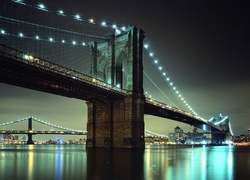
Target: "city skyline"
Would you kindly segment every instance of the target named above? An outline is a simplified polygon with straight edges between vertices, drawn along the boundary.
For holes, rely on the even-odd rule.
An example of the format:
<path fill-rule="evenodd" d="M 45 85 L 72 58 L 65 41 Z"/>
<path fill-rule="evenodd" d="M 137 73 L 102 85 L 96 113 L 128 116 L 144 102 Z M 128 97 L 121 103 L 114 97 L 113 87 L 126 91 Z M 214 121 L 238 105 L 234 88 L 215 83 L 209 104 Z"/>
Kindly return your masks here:
<path fill-rule="evenodd" d="M 142 28 L 145 32 L 146 38 L 145 40 L 151 43 L 150 45 L 168 71 L 173 80 L 191 105 L 199 115 L 207 119 L 221 114 L 229 117 L 235 135 L 247 133 L 250 123 L 250 106 L 248 98 L 248 93 L 250 89 L 250 76 L 247 64 L 249 59 L 249 28 L 246 23 L 249 18 L 249 14 L 244 4 L 229 2 L 198 2 L 181 2 L 177 3 L 171 2 L 160 2 L 152 4 L 129 1 L 126 9 L 119 1 L 110 1 L 109 4 L 102 1 L 88 2 L 74 2 L 60 1 L 60 6 L 72 11 L 78 11 L 89 17 L 98 18 L 106 18 L 110 21 L 132 25 Z M 84 130 L 86 130 L 87 120 L 87 107 L 84 101 L 49 94 L 26 89 L 3 84 L 0 84 L 1 89 L 0 102 L 0 123 L 8 121 L 13 121 L 24 117 L 31 116 L 50 121 L 51 123 L 62 122 L 67 126 Z M 171 120 L 145 115 L 145 128 L 149 130 L 158 132 L 160 134 L 166 134 L 177 126 L 181 126 L 186 131 L 192 131 L 193 127 Z M 55 2 L 51 4 L 47 1 L 43 3 L 57 7 Z M 165 84 L 166 89 L 170 87 Z M 39 2 L 33 1 L 34 4 Z"/>

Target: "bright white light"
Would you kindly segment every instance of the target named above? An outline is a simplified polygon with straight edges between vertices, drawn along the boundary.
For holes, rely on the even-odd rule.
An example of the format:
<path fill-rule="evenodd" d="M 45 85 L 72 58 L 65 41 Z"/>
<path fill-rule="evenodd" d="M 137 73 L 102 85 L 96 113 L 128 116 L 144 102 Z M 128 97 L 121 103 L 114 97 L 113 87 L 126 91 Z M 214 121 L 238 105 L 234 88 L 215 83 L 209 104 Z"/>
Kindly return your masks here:
<path fill-rule="evenodd" d="M 173 84 L 171 81 L 170 85 L 172 86 Z"/>
<path fill-rule="evenodd" d="M 167 75 L 165 74 L 167 73 L 163 72 L 163 76 Z"/>
<path fill-rule="evenodd" d="M 84 42 L 82 42 L 82 45 L 85 46 L 87 44 Z"/>
<path fill-rule="evenodd" d="M 159 63 L 158 62 L 158 60 L 154 60 L 155 64 Z"/>
<path fill-rule="evenodd" d="M 101 22 L 101 26 L 105 26 L 106 28 L 106 23 L 107 22 L 103 21 Z"/>
<path fill-rule="evenodd" d="M 52 42 L 53 42 L 53 38 L 49 38 L 49 41 Z"/>
<path fill-rule="evenodd" d="M 38 6 L 43 9 L 44 8 L 46 7 L 42 4 L 39 4 Z"/>
<path fill-rule="evenodd" d="M 148 49 L 149 45 L 147 44 L 145 44 L 144 47 L 146 49 Z"/>
<path fill-rule="evenodd" d="M 171 79 L 168 77 L 165 79 L 168 81 Z"/>
<path fill-rule="evenodd" d="M 64 15 L 64 11 L 63 10 L 59 10 L 58 13 L 60 15 Z"/>
<path fill-rule="evenodd" d="M 65 40 L 62 40 L 62 43 L 65 43 Z"/>
<path fill-rule="evenodd" d="M 1 34 L 5 34 L 5 31 L 3 30 L 1 30 Z"/>
<path fill-rule="evenodd" d="M 19 36 L 22 37 L 24 36 L 23 33 L 19 33 Z"/>
<path fill-rule="evenodd" d="M 27 59 L 28 61 L 29 57 L 29 56 L 25 54 L 24 57 L 24 59 Z"/>
<path fill-rule="evenodd" d="M 154 54 L 152 53 L 149 54 L 152 58 Z"/>
<path fill-rule="evenodd" d="M 116 29 L 116 34 L 119 34 L 117 35 L 121 34 L 121 31 L 119 29 Z"/>
<path fill-rule="evenodd" d="M 126 27 L 124 26 L 120 29 L 122 29 L 122 31 L 126 31 Z"/>
<path fill-rule="evenodd" d="M 120 88 L 120 84 L 117 84 L 116 87 L 119 88 Z"/>
<path fill-rule="evenodd" d="M 72 44 L 75 45 L 76 45 L 76 41 L 72 41 Z"/>
<path fill-rule="evenodd" d="M 38 7 L 39 9 L 44 10 L 45 10 L 45 5 L 43 4 L 39 4 Z"/>
<path fill-rule="evenodd" d="M 162 70 L 162 67 L 160 65 L 159 70 Z"/>
<path fill-rule="evenodd" d="M 22 3 L 22 0 L 12 0 L 17 3 Z"/>
<path fill-rule="evenodd" d="M 89 23 L 95 24 L 94 23 L 94 19 L 89 19 Z"/>
<path fill-rule="evenodd" d="M 39 36 L 34 37 L 38 40 L 40 39 Z"/>
<path fill-rule="evenodd" d="M 116 29 L 117 27 L 114 23 L 112 26 L 113 29 Z"/>
<path fill-rule="evenodd" d="M 81 18 L 79 14 L 76 14 L 75 17 L 75 19 L 80 20 L 81 20 Z"/>

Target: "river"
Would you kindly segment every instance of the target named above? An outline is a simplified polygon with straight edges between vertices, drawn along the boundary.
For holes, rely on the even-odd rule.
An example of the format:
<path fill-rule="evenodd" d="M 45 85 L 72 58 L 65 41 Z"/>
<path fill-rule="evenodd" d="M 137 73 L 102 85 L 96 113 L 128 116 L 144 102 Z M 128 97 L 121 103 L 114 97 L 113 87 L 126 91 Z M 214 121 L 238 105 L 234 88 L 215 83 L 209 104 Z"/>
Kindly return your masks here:
<path fill-rule="evenodd" d="M 116 149 L 112 150 L 108 149 L 86 149 L 84 145 L 0 145 L 0 180 L 58 180 L 62 179 L 67 180 L 130 180 L 187 180 L 219 180 L 250 179 L 250 146 L 186 146 L 164 145 L 146 145 L 145 150 Z"/>

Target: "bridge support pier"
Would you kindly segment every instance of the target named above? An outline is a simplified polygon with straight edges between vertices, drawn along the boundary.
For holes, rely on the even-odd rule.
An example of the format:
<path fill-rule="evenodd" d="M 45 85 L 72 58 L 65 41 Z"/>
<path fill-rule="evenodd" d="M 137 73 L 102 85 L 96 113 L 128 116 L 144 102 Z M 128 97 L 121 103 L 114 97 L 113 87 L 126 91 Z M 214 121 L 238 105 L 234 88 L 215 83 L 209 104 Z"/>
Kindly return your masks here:
<path fill-rule="evenodd" d="M 94 103 L 96 102 L 87 102 L 88 110 L 88 114 L 87 131 L 88 131 L 86 147 L 89 148 L 96 148 L 100 147 L 105 148 L 145 148 L 144 133 L 144 104 L 145 100 L 142 98 L 137 98 L 130 96 L 125 98 L 121 100 L 117 100 L 113 102 L 102 103 L 102 102 Z"/>
<path fill-rule="evenodd" d="M 226 144 L 227 139 L 228 141 L 227 133 L 213 133 L 212 135 L 211 144 L 214 145 L 219 145 Z"/>
<path fill-rule="evenodd" d="M 28 120 L 28 131 L 32 130 L 32 117 L 29 117 Z M 28 136 L 27 144 L 34 144 L 33 140 L 32 139 L 32 134 L 27 134 Z"/>
<path fill-rule="evenodd" d="M 32 137 L 32 134 L 28 134 L 28 137 L 27 144 L 34 144 Z"/>

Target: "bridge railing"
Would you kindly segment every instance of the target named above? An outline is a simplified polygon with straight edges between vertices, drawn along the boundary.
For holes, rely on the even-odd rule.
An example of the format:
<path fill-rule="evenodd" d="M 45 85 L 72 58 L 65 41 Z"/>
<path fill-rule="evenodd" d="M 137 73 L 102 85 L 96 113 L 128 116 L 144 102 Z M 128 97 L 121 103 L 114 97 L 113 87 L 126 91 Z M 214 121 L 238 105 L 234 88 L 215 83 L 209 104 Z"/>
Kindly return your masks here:
<path fill-rule="evenodd" d="M 125 95 L 129 94 L 129 92 L 125 90 L 100 80 L 94 78 L 90 76 L 80 73 L 76 71 L 59 65 L 39 58 L 27 53 L 11 48 L 1 44 L 0 47 L 0 55 L 31 65 L 52 72 L 65 76 L 69 77 L 73 79 L 97 86 L 107 90 L 115 92 L 120 94 Z"/>
<path fill-rule="evenodd" d="M 207 120 L 205 120 L 202 118 L 191 113 L 177 108 L 161 102 L 155 100 L 151 98 L 146 97 L 146 102 L 150 104 L 156 105 L 156 106 L 170 110 L 176 112 L 180 113 L 184 115 L 186 115 L 193 118 L 200 120 L 200 121 L 207 122 Z"/>

